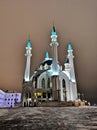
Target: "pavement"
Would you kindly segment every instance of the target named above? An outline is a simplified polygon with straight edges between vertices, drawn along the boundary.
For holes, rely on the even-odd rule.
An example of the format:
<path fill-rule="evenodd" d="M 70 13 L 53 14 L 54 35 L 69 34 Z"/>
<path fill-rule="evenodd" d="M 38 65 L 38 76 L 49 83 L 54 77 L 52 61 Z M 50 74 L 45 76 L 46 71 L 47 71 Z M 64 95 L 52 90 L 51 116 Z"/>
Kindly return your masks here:
<path fill-rule="evenodd" d="M 82 107 L 24 107 L 5 109 L 0 109 L 0 130 L 97 130 L 97 107 L 95 106 L 86 106 Z"/>

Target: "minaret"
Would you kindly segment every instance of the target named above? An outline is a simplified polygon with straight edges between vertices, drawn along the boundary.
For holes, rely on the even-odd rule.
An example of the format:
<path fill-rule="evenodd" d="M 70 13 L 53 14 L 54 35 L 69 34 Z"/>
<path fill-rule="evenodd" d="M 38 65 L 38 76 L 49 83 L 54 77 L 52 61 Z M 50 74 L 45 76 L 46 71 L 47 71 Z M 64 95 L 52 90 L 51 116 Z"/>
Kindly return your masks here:
<path fill-rule="evenodd" d="M 77 99 L 77 86 L 76 81 L 74 68 L 74 64 L 73 60 L 74 58 L 73 53 L 73 49 L 71 44 L 69 41 L 68 46 L 68 56 L 67 56 L 69 60 L 70 68 L 70 80 L 73 82 L 70 82 L 70 96 L 72 101 L 78 100 Z"/>
<path fill-rule="evenodd" d="M 70 78 L 72 82 L 76 82 L 75 76 L 74 65 L 73 59 L 74 59 L 72 46 L 70 42 L 68 44 L 68 56 L 67 56 L 69 60 L 70 68 Z"/>
<path fill-rule="evenodd" d="M 52 87 L 53 85 L 52 92 L 52 96 L 53 100 L 57 100 L 58 102 L 59 98 L 59 92 L 58 94 L 59 90 L 58 92 L 59 88 L 59 80 L 57 76 L 59 74 L 59 70 L 58 57 L 58 52 L 57 48 L 59 44 L 57 41 L 57 37 L 58 37 L 55 30 L 55 29 L 54 25 L 51 32 L 51 41 L 50 45 L 52 48 L 52 59 L 53 57 L 52 65 L 51 69 L 54 75 L 54 77 L 52 79 Z"/>
<path fill-rule="evenodd" d="M 26 55 L 25 53 L 26 59 L 26 67 L 24 77 L 24 81 L 27 82 L 30 80 L 30 62 L 32 54 L 31 53 L 31 49 L 32 49 L 30 40 L 28 40 L 26 48 Z"/>
<path fill-rule="evenodd" d="M 52 59 L 53 57 L 52 67 L 53 71 L 59 70 L 58 69 L 58 52 L 57 47 L 59 44 L 57 41 L 57 37 L 58 37 L 55 30 L 55 29 L 54 25 L 51 32 L 51 41 L 50 46 L 52 46 Z"/>

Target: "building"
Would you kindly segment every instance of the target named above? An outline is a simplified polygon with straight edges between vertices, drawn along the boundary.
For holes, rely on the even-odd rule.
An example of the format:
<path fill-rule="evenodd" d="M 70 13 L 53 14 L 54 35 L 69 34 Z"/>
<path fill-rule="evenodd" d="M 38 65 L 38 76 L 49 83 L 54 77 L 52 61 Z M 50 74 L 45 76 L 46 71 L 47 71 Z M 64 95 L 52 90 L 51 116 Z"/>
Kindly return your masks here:
<path fill-rule="evenodd" d="M 21 101 L 21 93 L 17 92 L 9 91 L 6 92 L 2 90 L 0 90 L 0 108 L 5 107 L 9 107 L 7 108 L 12 107 L 16 106 L 14 105 L 20 103 Z"/>
<path fill-rule="evenodd" d="M 54 25 L 51 32 L 51 41 L 50 45 L 52 50 L 52 57 L 49 57 L 48 51 L 47 53 L 46 51 L 45 59 L 41 62 L 40 66 L 36 69 L 35 70 L 34 74 L 31 75 L 30 72 L 30 63 L 32 55 L 31 51 L 32 49 L 31 43 L 30 40 L 28 40 L 26 48 L 26 55 L 25 53 L 26 59 L 26 66 L 24 76 L 24 78 L 22 90 L 22 100 L 23 106 L 33 106 L 35 102 L 53 101 L 57 101 L 66 102 L 73 101 L 77 100 L 77 86 L 76 81 L 74 68 L 74 64 L 73 60 L 74 58 L 73 53 L 73 49 L 71 43 L 68 43 L 67 53 L 67 57 L 64 64 L 64 69 L 62 69 L 62 66 L 58 60 L 58 48 L 59 44 L 57 40 L 58 35 L 57 34 Z"/>
<path fill-rule="evenodd" d="M 5 107 L 6 106 L 5 103 L 5 92 L 1 90 L 0 91 L 0 107 Z"/>

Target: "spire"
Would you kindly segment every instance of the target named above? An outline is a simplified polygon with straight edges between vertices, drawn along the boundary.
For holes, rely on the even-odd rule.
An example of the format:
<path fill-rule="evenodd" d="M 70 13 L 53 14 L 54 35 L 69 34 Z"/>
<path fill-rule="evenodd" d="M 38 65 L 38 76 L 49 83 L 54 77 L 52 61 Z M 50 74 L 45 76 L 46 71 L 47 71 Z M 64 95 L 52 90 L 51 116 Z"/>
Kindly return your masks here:
<path fill-rule="evenodd" d="M 72 47 L 71 42 L 69 42 L 68 45 L 68 50 L 73 50 Z"/>
<path fill-rule="evenodd" d="M 56 35 L 55 27 L 53 25 L 51 33 L 52 35 Z"/>
<path fill-rule="evenodd" d="M 57 36 L 58 38 L 56 31 L 55 32 L 55 27 L 53 25 L 51 33 L 51 42 L 57 44 Z M 52 44 L 51 45 L 52 47 Z"/>
<path fill-rule="evenodd" d="M 31 47 L 31 43 L 29 39 L 27 42 L 27 47 Z"/>
<path fill-rule="evenodd" d="M 46 51 L 45 56 L 46 60 L 47 59 L 49 58 L 49 54 L 48 51 Z"/>

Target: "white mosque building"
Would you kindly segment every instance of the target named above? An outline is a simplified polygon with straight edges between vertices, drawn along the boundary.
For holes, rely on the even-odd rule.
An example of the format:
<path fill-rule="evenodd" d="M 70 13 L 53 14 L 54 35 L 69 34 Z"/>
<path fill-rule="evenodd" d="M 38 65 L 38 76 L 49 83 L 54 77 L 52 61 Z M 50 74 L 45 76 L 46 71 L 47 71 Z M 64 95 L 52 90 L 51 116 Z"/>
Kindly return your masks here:
<path fill-rule="evenodd" d="M 47 102 L 55 101 L 66 102 L 72 101 L 73 102 L 77 100 L 78 99 L 77 94 L 77 85 L 75 76 L 74 63 L 73 59 L 74 61 L 73 49 L 71 43 L 68 43 L 67 52 L 67 57 L 64 64 L 64 68 L 62 70 L 62 66 L 58 60 L 58 48 L 59 44 L 57 40 L 58 35 L 57 34 L 54 25 L 51 32 L 51 42 L 50 44 L 52 52 L 52 57 L 49 57 L 48 51 L 47 53 L 46 51 L 45 59 L 41 62 L 40 66 L 36 69 L 35 70 L 34 74 L 31 75 L 30 72 L 30 67 L 32 54 L 31 52 L 32 48 L 30 40 L 28 40 L 26 48 L 26 55 L 25 53 L 26 59 L 26 66 L 24 75 L 24 79 L 22 89 L 22 102 L 23 106 L 33 106 L 34 104 L 34 102 L 41 102 L 41 103 L 46 101 Z"/>

